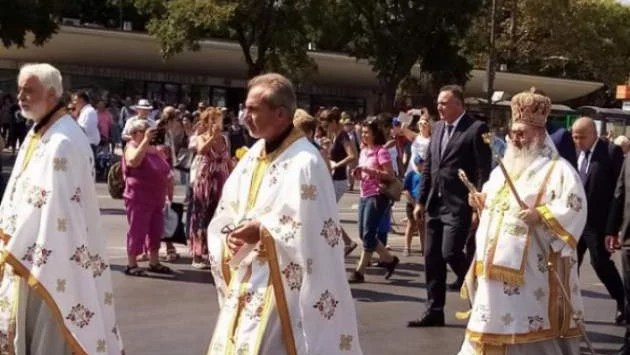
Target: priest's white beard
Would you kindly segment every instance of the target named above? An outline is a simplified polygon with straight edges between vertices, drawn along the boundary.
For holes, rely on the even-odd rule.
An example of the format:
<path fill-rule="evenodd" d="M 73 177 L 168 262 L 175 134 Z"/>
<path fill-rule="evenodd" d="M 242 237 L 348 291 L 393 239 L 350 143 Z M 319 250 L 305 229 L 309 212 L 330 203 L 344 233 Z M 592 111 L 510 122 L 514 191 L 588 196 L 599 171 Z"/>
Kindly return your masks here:
<path fill-rule="evenodd" d="M 508 172 L 511 176 L 518 176 L 528 167 L 533 163 L 535 159 L 541 155 L 544 140 L 535 137 L 528 146 L 524 146 L 520 148 L 515 145 L 512 141 L 508 141 L 506 150 L 504 155 L 503 162 Z"/>
<path fill-rule="evenodd" d="M 37 121 L 37 120 L 42 118 L 46 113 L 46 106 L 44 102 L 40 102 L 40 103 L 30 105 L 28 108 L 21 107 L 21 115 L 27 119 Z"/>

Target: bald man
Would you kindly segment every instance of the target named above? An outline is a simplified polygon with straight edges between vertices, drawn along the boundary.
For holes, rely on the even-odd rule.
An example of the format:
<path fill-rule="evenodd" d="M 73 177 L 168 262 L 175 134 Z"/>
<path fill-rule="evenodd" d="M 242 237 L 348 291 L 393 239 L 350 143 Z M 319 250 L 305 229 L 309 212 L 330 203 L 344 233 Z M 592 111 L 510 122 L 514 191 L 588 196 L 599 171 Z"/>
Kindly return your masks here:
<path fill-rule="evenodd" d="M 618 324 L 624 323 L 624 291 L 623 284 L 618 271 L 610 257 L 610 253 L 605 246 L 606 225 L 617 179 L 621 170 L 624 156 L 620 147 L 599 138 L 594 121 L 588 117 L 582 117 L 575 121 L 572 130 L 572 137 L 578 153 L 578 171 L 584 185 L 587 198 L 588 213 L 586 226 L 578 245 L 578 261 L 581 266 L 585 252 L 588 248 L 592 265 L 597 275 L 607 289 L 612 298 L 617 301 L 617 312 L 614 320 Z"/>
<path fill-rule="evenodd" d="M 624 135 L 620 135 L 614 139 L 613 143 L 621 148 L 625 156 L 630 150 L 630 139 Z"/>

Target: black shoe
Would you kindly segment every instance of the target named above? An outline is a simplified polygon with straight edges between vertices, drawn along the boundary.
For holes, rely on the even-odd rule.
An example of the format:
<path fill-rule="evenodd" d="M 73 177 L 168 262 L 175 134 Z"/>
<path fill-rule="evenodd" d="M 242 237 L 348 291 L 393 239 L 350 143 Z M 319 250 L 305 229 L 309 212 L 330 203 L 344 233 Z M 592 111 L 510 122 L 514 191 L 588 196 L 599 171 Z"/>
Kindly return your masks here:
<path fill-rule="evenodd" d="M 384 266 L 386 269 L 385 279 L 388 280 L 392 275 L 400 261 L 398 257 L 397 256 L 393 256 L 393 261 L 384 265 Z"/>
<path fill-rule="evenodd" d="M 353 271 L 351 275 L 348 280 L 349 285 L 350 284 L 354 284 L 363 283 L 365 282 L 364 275 L 357 271 Z"/>
<path fill-rule="evenodd" d="M 617 352 L 613 354 L 615 355 L 630 355 L 630 347 L 628 344 L 624 344 L 620 350 Z"/>
<path fill-rule="evenodd" d="M 453 292 L 458 292 L 460 291 L 463 284 L 463 280 L 458 280 L 455 282 L 447 285 L 447 290 Z"/>
<path fill-rule="evenodd" d="M 619 325 L 623 325 L 626 324 L 626 321 L 624 312 L 620 310 L 617 310 L 615 317 L 615 324 Z"/>
<path fill-rule="evenodd" d="M 441 327 L 445 326 L 444 312 L 428 312 L 420 319 L 408 322 L 407 327 L 413 328 L 432 327 Z"/>

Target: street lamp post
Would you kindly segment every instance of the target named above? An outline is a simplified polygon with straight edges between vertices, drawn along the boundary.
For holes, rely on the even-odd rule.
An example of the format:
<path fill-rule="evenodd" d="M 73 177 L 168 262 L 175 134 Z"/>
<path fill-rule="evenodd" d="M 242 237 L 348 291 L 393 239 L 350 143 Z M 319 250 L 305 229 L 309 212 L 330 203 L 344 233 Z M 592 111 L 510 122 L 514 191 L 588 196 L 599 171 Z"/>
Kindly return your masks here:
<path fill-rule="evenodd" d="M 491 0 L 490 23 L 490 31 L 489 48 L 486 72 L 487 86 L 487 101 L 489 105 L 489 123 L 492 123 L 494 114 L 493 103 L 492 97 L 494 92 L 495 68 L 495 55 L 496 20 L 497 4 L 497 0 Z"/>

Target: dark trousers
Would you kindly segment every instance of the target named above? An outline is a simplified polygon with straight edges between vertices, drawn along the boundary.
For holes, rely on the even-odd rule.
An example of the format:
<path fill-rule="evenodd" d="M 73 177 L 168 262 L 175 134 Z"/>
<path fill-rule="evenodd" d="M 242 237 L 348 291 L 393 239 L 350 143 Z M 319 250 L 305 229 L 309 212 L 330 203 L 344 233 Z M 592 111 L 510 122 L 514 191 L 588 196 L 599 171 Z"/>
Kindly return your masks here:
<path fill-rule="evenodd" d="M 626 320 L 630 319 L 630 249 L 622 249 L 621 252 L 622 267 L 623 279 L 625 295 L 624 309 Z M 625 344 L 630 345 L 630 322 L 626 322 Z"/>
<path fill-rule="evenodd" d="M 614 263 L 611 259 L 611 255 L 605 247 L 605 236 L 592 231 L 586 228 L 578 244 L 578 265 L 581 266 L 586 250 L 588 249 L 592 265 L 598 277 L 605 286 L 611 297 L 616 300 L 618 309 L 623 310 L 625 302 L 623 283 Z"/>
<path fill-rule="evenodd" d="M 443 312 L 445 301 L 447 272 L 446 267 L 448 263 L 457 276 L 458 280 L 463 280 L 467 271 L 469 264 L 463 250 L 466 243 L 471 223 L 471 215 L 457 216 L 451 213 L 447 208 L 436 201 L 430 205 L 426 218 L 425 265 L 425 270 L 427 289 L 427 308 L 429 312 Z"/>

